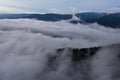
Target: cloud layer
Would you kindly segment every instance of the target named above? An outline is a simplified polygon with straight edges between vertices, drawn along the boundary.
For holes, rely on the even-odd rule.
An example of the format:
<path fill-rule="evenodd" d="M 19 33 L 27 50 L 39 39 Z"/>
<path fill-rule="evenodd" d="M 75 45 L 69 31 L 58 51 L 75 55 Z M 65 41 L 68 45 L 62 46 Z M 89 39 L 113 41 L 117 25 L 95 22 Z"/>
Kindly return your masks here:
<path fill-rule="evenodd" d="M 47 22 L 29 19 L 1 19 L 0 22 L 0 80 L 39 80 L 37 79 L 44 80 L 76 80 L 81 79 L 84 77 L 83 72 L 79 70 L 83 70 L 83 66 L 87 66 L 87 64 L 82 64 L 80 69 L 77 68 L 75 72 L 73 67 L 70 61 L 70 52 L 67 50 L 61 54 L 57 54 L 55 50 L 59 48 L 69 47 L 74 48 L 81 48 L 95 46 L 106 45 L 116 43 L 120 43 L 120 29 L 116 29 L 108 28 L 99 25 L 95 23 L 96 24 L 89 24 L 85 25 L 79 24 L 77 25 L 71 24 L 67 21 L 53 22 Z M 59 57 L 53 66 L 55 67 L 54 71 L 53 68 L 48 68 L 47 65 L 48 57 L 52 56 L 55 55 L 59 56 Z M 100 56 L 103 54 L 99 54 Z M 98 73 L 99 75 L 99 70 Z"/>
<path fill-rule="evenodd" d="M 29 40 L 30 39 L 35 39 L 33 38 L 32 37 L 40 38 L 39 41 L 43 44 L 47 42 L 52 44 L 55 43 L 59 45 L 64 45 L 61 47 L 83 47 L 99 45 L 105 45 L 115 43 L 119 43 L 120 41 L 119 34 L 120 36 L 120 29 L 116 29 L 108 28 L 101 26 L 95 23 L 93 24 L 89 24 L 85 25 L 79 24 L 78 25 L 70 24 L 70 23 L 66 21 L 54 22 L 47 22 L 34 20 L 24 19 L 14 19 L 12 20 L 6 19 L 2 20 L 0 20 L 0 25 L 1 35 L 3 31 L 7 34 L 9 34 L 9 36 L 8 37 L 14 40 L 15 39 L 10 36 L 12 35 L 16 35 L 16 37 L 21 36 Z M 25 34 L 26 36 L 26 37 L 24 36 L 21 34 Z M 46 42 L 42 42 L 40 41 L 44 41 L 44 38 Z M 28 36 L 28 39 L 27 36 L 28 35 L 30 35 L 32 36 Z M 56 47 L 58 46 L 54 46 L 52 47 Z M 37 40 L 33 40 L 35 41 Z M 21 41 L 22 43 L 22 40 Z"/>

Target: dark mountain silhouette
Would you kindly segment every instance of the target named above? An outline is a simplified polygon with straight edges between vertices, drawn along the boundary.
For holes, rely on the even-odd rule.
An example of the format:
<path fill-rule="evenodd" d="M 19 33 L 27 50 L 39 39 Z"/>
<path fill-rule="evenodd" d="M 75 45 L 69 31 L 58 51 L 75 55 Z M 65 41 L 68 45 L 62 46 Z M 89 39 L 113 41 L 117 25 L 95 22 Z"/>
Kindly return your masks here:
<path fill-rule="evenodd" d="M 72 15 L 68 14 L 54 14 L 48 13 L 50 14 L 0 14 L 0 19 L 17 19 L 21 18 L 34 19 L 48 21 L 54 21 L 67 20 L 72 18 Z"/>
<path fill-rule="evenodd" d="M 0 14 L 0 19 L 6 19 L 4 18 L 8 19 L 12 19 L 23 18 L 30 18 L 31 19 L 32 18 L 40 20 L 49 21 L 56 21 L 63 20 L 67 20 L 72 18 L 72 14 L 55 14 L 49 13 L 47 14 Z M 89 20 L 98 18 L 105 15 L 105 13 L 97 13 L 89 12 L 87 13 L 77 13 L 76 15 L 77 17 L 82 19 L 83 20 Z"/>
<path fill-rule="evenodd" d="M 87 12 L 85 13 L 77 13 L 76 16 L 83 20 L 86 20 L 84 21 L 89 20 L 96 19 L 101 17 L 107 15 L 106 13 L 99 13 L 91 12 Z"/>
<path fill-rule="evenodd" d="M 76 63 L 77 62 L 79 62 L 88 58 L 95 55 L 102 47 L 103 46 L 99 46 L 97 47 L 84 48 L 78 49 L 80 48 L 66 48 L 72 53 L 71 56 L 71 60 Z M 60 48 L 62 49 L 57 49 L 57 52 L 60 53 L 64 52 L 65 50 L 65 48 Z M 54 57 L 55 59 L 55 56 Z"/>
<path fill-rule="evenodd" d="M 85 23 L 83 24 L 88 23 L 92 23 L 96 22 L 101 25 L 114 28 L 120 28 L 120 13 L 106 14 L 108 13 L 99 13 L 91 12 L 88 12 L 84 13 L 78 13 L 74 15 L 80 19 L 81 20 L 72 20 L 70 19 L 72 19 L 73 15 L 71 14 L 54 14 L 50 13 L 46 14 L 0 14 L 0 19 L 17 19 L 21 18 L 26 19 L 34 19 L 46 21 L 54 21 L 67 20 L 71 20 L 71 21 L 69 22 L 72 23 L 76 24 L 79 23 Z"/>
<path fill-rule="evenodd" d="M 71 60 L 76 63 L 78 63 L 82 61 L 92 57 L 92 56 L 96 55 L 98 51 L 102 49 L 107 48 L 113 49 L 114 48 L 119 51 L 120 51 L 120 44 L 119 43 L 117 44 L 113 44 L 105 46 L 100 46 L 94 47 L 84 48 L 78 49 L 80 48 L 67 48 L 67 49 L 70 53 L 71 51 Z M 57 49 L 57 52 L 62 54 L 66 49 L 66 48 L 59 48 L 61 49 Z M 56 59 L 57 57 L 58 56 L 54 56 L 50 58 L 51 60 L 49 61 Z"/>
<path fill-rule="evenodd" d="M 87 20 L 87 22 L 92 22 L 90 23 L 96 22 L 101 25 L 108 26 L 109 27 L 118 28 L 119 27 L 120 29 L 120 13 L 116 13 L 112 14 L 109 14 L 96 19 L 91 20 Z"/>
<path fill-rule="evenodd" d="M 31 14 L 0 14 L 0 19 L 14 19 L 23 18 L 27 17 L 26 18 Z"/>

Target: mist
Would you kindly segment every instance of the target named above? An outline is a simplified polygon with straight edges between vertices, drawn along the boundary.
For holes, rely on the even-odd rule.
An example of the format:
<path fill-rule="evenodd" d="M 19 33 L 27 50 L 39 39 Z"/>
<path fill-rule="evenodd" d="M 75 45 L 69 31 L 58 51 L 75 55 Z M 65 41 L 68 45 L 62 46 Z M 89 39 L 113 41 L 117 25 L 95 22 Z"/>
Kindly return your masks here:
<path fill-rule="evenodd" d="M 101 45 L 105 45 L 109 44 L 118 43 L 120 42 L 120 37 L 119 39 L 120 33 L 120 29 L 117 29 L 107 28 L 103 26 L 101 26 L 95 23 L 93 24 L 89 24 L 85 25 L 81 24 L 73 25 L 75 24 L 70 24 L 70 23 L 66 21 L 54 22 L 47 22 L 29 19 L 11 19 L 13 20 L 6 19 L 2 19 L 4 20 L 0 20 L 0 26 L 1 34 L 7 34 L 3 37 L 11 38 L 10 41 L 11 40 L 16 40 L 14 39 L 20 37 L 27 39 L 25 40 L 19 40 L 22 42 L 27 40 L 31 40 L 34 42 L 30 42 L 34 45 L 33 43 L 37 41 L 34 39 L 38 38 L 37 40 L 39 44 L 43 44 L 45 47 L 49 48 L 49 45 L 55 43 L 51 48 L 60 47 L 78 47 L 76 48 L 85 47 Z M 12 38 L 13 36 L 13 34 L 15 38 Z"/>
<path fill-rule="evenodd" d="M 76 66 L 73 65 L 70 59 L 71 53 L 69 49 L 68 48 L 87 48 L 97 46 L 105 46 L 113 44 L 117 44 L 120 43 L 120 29 L 117 29 L 109 28 L 96 24 L 98 23 L 83 25 L 85 24 L 79 24 L 75 25 L 70 23 L 67 21 L 51 22 L 47 22 L 31 19 L 1 19 L 0 22 L 0 80 L 90 80 L 90 78 L 94 80 L 112 80 L 111 75 L 112 77 L 112 72 L 111 70 L 118 66 L 117 65 L 116 61 L 116 58 L 117 52 L 113 54 L 116 50 L 116 46 L 114 51 L 108 51 L 112 48 L 111 47 L 104 50 L 104 49 L 99 51 L 91 60 L 86 60 Z M 49 57 L 50 57 L 55 55 L 59 57 L 54 61 L 54 62 L 49 65 L 48 66 Z M 62 53 L 63 54 L 58 54 L 56 50 L 56 49 L 60 49 L 58 48 L 67 48 Z M 112 66 L 112 67 L 107 66 L 107 63 L 114 64 L 116 64 L 116 66 Z M 107 71 L 107 73 L 104 73 L 104 67 Z M 92 69 L 87 68 L 91 65 Z M 109 63 L 113 60 L 111 59 L 115 59 L 112 63 Z M 99 75 L 100 77 L 95 78 L 97 77 L 94 76 Z M 96 64 L 99 63 L 101 64 Z M 118 70 L 113 70 L 116 71 Z M 116 80 L 118 79 L 113 79 Z"/>

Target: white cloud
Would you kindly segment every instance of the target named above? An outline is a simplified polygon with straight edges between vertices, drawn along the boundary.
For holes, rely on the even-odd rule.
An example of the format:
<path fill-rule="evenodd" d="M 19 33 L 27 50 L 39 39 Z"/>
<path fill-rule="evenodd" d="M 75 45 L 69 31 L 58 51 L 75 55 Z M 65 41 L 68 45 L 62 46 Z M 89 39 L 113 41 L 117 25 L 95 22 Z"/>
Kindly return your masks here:
<path fill-rule="evenodd" d="M 109 9 L 108 8 L 107 12 L 112 13 L 120 13 L 120 8 L 118 7 L 114 7 Z"/>
<path fill-rule="evenodd" d="M 76 25 L 68 23 L 67 21 L 53 22 L 47 22 L 35 20 L 25 19 L 1 19 L 0 22 L 0 80 L 39 80 L 37 79 L 44 80 L 67 80 L 82 79 L 85 75 L 81 72 L 81 68 L 83 70 L 80 66 L 79 71 L 77 67 L 77 71 L 74 71 L 74 66 L 73 68 L 71 62 L 70 58 L 70 54 L 69 50 L 64 50 L 66 51 L 62 53 L 64 54 L 57 54 L 56 49 L 57 48 L 71 47 L 76 48 L 81 48 L 95 46 L 102 45 L 106 45 L 116 43 L 120 43 L 120 29 L 116 29 L 108 28 L 101 26 L 97 24 L 89 24 L 85 25 L 81 24 Z M 48 58 L 52 56 L 59 56 L 59 57 L 54 63 L 52 69 L 48 65 Z M 68 73 L 73 74 L 70 77 Z M 81 65 L 86 66 L 86 63 Z"/>
<path fill-rule="evenodd" d="M 109 80 L 116 79 L 120 79 L 120 77 L 118 76 L 117 76 L 120 69 L 120 66 L 118 58 L 120 50 L 120 44 L 114 44 L 116 45 L 112 45 L 108 47 L 106 47 L 100 50 L 94 57 L 91 62 L 93 63 L 91 63 L 92 65 L 92 70 L 91 68 L 92 71 L 91 76 L 97 80 Z M 116 76 L 113 76 L 114 75 Z"/>
<path fill-rule="evenodd" d="M 5 6 L 0 6 L 0 12 L 5 13 L 34 13 L 31 11 L 18 8 L 9 7 Z"/>
<path fill-rule="evenodd" d="M 73 12 L 73 10 L 72 8 L 64 9 L 52 8 L 51 7 L 48 11 L 50 12 L 48 13 L 52 13 L 63 14 L 69 14 Z M 73 8 L 76 9 L 74 12 L 76 12 L 77 9 L 78 8 Z"/>
<path fill-rule="evenodd" d="M 48 9 L 48 13 L 52 13 L 63 14 L 71 14 L 76 13 L 87 12 L 87 11 L 74 7 L 71 7 L 67 8 L 60 8 L 62 9 L 58 8 L 52 8 Z"/>
<path fill-rule="evenodd" d="M 11 30 L 9 31 L 13 30 L 11 31 L 18 30 L 23 31 L 28 31 L 33 32 L 29 34 L 36 33 L 43 34 L 43 36 L 47 36 L 44 38 L 51 37 L 51 41 L 56 42 L 53 40 L 55 40 L 58 42 L 55 43 L 59 43 L 59 38 L 58 41 L 55 39 L 58 39 L 53 37 L 59 37 L 57 38 L 63 37 L 63 39 L 69 39 L 68 40 L 67 44 L 65 40 L 64 40 L 63 41 L 63 45 L 62 43 L 61 45 L 68 46 L 68 45 L 72 47 L 74 45 L 71 45 L 73 41 L 74 44 L 74 42 L 79 43 L 79 44 L 75 46 L 79 47 L 77 46 L 82 47 L 81 45 L 88 46 L 85 44 L 80 42 L 79 40 L 82 40 L 87 42 L 85 43 L 92 44 L 101 44 L 99 45 L 106 44 L 111 44 L 117 42 L 119 42 L 120 40 L 119 35 L 120 35 L 119 31 L 120 31 L 119 29 L 116 29 L 106 28 L 97 24 L 92 24 L 84 25 L 80 24 L 76 25 L 71 24 L 66 21 L 54 22 L 47 22 L 34 20 L 24 19 L 20 19 L 16 20 L 16 19 L 11 20 L 3 19 L 4 20 L 0 20 L 1 23 L 0 24 L 1 25 L 0 29 L 3 30 Z M 48 39 L 47 38 L 48 42 L 53 43 Z M 64 45 L 64 44 L 64 42 L 65 41 L 66 45 Z M 43 42 L 42 42 L 43 44 L 45 43 Z M 15 33 L 10 33 L 13 34 Z M 27 33 L 29 32 L 25 32 Z M 62 40 L 62 38 L 60 39 Z M 56 45 L 55 47 L 57 47 Z M 70 40 L 71 39 L 73 40 Z"/>

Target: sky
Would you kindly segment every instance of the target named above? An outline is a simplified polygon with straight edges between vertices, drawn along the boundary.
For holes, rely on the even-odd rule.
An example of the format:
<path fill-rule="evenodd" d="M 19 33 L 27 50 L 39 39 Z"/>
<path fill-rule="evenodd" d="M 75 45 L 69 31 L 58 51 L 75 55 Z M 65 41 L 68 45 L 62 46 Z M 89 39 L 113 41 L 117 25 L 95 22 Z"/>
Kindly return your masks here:
<path fill-rule="evenodd" d="M 50 12 L 57 13 L 71 13 L 72 11 L 81 12 L 92 11 L 96 12 L 101 11 L 118 12 L 120 12 L 120 0 L 0 0 L 0 12 L 3 13 L 52 13 Z"/>

